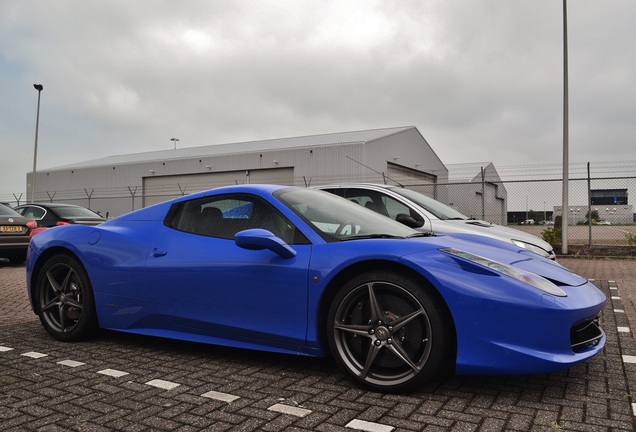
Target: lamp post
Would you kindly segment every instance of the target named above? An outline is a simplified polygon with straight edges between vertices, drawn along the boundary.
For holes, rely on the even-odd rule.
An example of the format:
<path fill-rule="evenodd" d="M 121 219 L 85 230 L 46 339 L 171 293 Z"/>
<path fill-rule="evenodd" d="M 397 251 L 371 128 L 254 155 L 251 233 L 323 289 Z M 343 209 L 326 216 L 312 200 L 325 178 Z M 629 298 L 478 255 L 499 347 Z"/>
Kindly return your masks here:
<path fill-rule="evenodd" d="M 31 195 L 31 203 L 35 202 L 36 176 L 37 149 L 38 141 L 39 120 L 40 102 L 41 91 L 43 90 L 43 85 L 39 84 L 34 84 L 34 88 L 38 91 L 38 98 L 37 107 L 36 122 L 35 135 L 34 152 L 32 176 L 31 188 L 32 186 Z"/>
<path fill-rule="evenodd" d="M 173 141 L 174 145 L 174 147 L 175 151 L 177 147 L 176 148 L 177 144 L 175 144 L 179 141 L 181 141 L 177 138 L 172 138 L 169 140 Z"/>
<path fill-rule="evenodd" d="M 567 0 L 563 0 L 563 163 L 562 208 L 566 210 L 569 206 L 569 118 L 568 85 L 568 55 L 567 22 Z M 568 254 L 568 226 L 567 221 L 562 219 L 562 254 Z"/>

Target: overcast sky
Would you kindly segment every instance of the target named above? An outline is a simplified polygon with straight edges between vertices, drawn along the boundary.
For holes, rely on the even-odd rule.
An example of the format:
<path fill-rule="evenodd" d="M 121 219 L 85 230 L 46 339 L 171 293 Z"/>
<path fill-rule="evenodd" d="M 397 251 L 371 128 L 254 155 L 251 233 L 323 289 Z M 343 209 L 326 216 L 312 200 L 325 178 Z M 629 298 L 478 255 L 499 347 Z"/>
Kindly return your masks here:
<path fill-rule="evenodd" d="M 37 170 L 113 155 L 174 148 L 170 138 L 179 137 L 178 147 L 187 147 L 398 126 L 416 126 L 445 164 L 491 161 L 499 167 L 562 163 L 563 126 L 563 28 L 562 1 L 554 0 L 274 1 L 165 1 L 0 0 L 0 200 L 9 200 L 13 194 L 26 193 L 26 173 L 32 170 L 37 96 L 33 83 L 42 83 Z M 572 0 L 568 1 L 570 106 L 570 162 L 587 162 L 636 160 L 636 2 L 632 0 Z"/>

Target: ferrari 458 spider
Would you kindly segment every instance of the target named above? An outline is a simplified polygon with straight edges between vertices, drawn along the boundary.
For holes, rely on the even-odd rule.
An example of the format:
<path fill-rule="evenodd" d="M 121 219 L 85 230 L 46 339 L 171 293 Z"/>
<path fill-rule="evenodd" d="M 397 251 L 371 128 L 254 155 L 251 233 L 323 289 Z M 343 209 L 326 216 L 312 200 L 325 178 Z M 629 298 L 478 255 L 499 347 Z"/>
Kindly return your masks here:
<path fill-rule="evenodd" d="M 27 285 L 33 309 L 48 332 L 58 340 L 73 341 L 94 335 L 99 328 L 244 348 L 312 356 L 331 355 L 347 374 L 369 388 L 386 392 L 409 390 L 454 369 L 457 374 L 545 373 L 569 367 L 597 355 L 606 341 L 597 321 L 606 299 L 594 285 L 552 261 L 508 243 L 423 234 L 342 198 L 319 190 L 269 185 L 241 185 L 205 191 L 135 211 L 96 226 L 71 225 L 51 228 L 32 238 L 27 261 Z"/>

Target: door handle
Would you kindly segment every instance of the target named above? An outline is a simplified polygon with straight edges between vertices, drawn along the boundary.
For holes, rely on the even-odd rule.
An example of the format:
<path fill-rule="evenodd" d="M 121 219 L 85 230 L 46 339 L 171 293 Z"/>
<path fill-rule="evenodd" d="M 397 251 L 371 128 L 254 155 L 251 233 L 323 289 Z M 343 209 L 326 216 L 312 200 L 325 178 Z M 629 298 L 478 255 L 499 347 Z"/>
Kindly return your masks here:
<path fill-rule="evenodd" d="M 167 251 L 160 249 L 155 248 L 153 251 L 153 256 L 156 257 L 161 257 L 167 255 Z"/>

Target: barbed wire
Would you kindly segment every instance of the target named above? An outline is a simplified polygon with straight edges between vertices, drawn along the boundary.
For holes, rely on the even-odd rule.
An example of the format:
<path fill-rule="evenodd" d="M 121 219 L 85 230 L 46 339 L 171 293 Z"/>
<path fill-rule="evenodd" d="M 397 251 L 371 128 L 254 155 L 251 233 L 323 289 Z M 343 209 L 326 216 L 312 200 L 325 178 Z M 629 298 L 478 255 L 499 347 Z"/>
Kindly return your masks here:
<path fill-rule="evenodd" d="M 137 199 L 141 197 L 143 184 L 131 184 L 124 186 L 107 186 L 87 189 L 80 185 L 71 189 L 48 191 L 38 191 L 38 201 L 70 201 L 116 199 Z M 562 163 L 534 164 L 494 166 L 498 179 L 486 177 L 485 181 L 493 183 L 512 183 L 560 181 L 562 177 Z M 590 178 L 595 181 L 606 180 L 630 180 L 636 178 L 636 160 L 606 161 L 590 163 Z M 144 196 L 166 196 L 183 195 L 219 186 L 213 182 L 196 182 L 185 185 L 167 184 L 156 186 L 147 186 L 143 192 Z M 491 162 L 464 164 L 451 164 L 447 166 L 452 175 L 452 180 L 447 184 L 469 183 L 474 182 L 479 172 L 479 167 L 487 168 Z M 333 183 L 348 183 L 360 181 L 359 175 L 347 173 L 339 176 L 327 176 L 301 177 L 296 180 L 297 184 L 313 185 Z M 0 202 L 14 204 L 27 202 L 28 198 L 26 191 L 0 192 Z M 571 180 L 587 179 L 588 162 L 570 163 L 569 175 Z M 374 178 L 373 182 L 390 182 L 390 178 L 379 173 Z M 248 181 L 243 179 L 235 179 L 234 183 L 239 184 Z M 289 179 L 281 178 L 279 182 L 284 185 Z M 435 172 L 428 173 L 439 176 L 443 171 Z M 446 183 L 441 181 L 438 186 Z M 369 181 L 367 175 L 364 181 Z"/>

